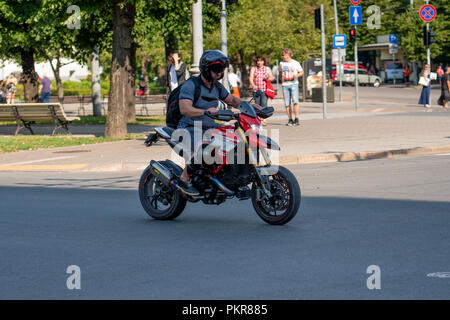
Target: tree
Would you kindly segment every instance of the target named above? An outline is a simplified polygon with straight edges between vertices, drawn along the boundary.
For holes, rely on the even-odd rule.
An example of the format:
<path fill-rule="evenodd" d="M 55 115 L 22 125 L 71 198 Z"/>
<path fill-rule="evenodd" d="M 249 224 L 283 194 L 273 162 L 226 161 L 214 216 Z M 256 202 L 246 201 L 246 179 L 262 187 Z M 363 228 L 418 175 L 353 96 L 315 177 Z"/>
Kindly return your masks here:
<path fill-rule="evenodd" d="M 113 29 L 113 44 L 109 101 L 107 119 L 105 133 L 105 137 L 112 137 L 125 138 L 127 131 L 127 121 L 130 116 L 129 114 L 130 110 L 135 108 L 134 88 L 135 86 L 135 59 L 136 47 L 132 37 L 132 33 L 135 21 L 136 7 L 134 1 L 116 0 L 114 4 Z"/>
<path fill-rule="evenodd" d="M 41 45 L 40 40 L 40 35 L 36 28 L 42 14 L 42 1 L 36 0 L 24 0 L 20 1 L 6 0 L 0 0 L 0 57 L 3 59 L 11 59 L 19 61 L 22 65 L 25 102 L 32 102 L 38 101 L 38 81 L 34 66 L 36 49 Z"/>

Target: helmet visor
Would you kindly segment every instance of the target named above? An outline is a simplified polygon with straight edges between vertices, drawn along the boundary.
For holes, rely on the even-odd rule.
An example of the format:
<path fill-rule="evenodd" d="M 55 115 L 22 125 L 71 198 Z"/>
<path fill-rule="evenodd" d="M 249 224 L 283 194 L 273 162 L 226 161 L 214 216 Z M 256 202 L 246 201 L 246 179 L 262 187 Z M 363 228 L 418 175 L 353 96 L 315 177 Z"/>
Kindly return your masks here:
<path fill-rule="evenodd" d="M 217 74 L 222 73 L 224 72 L 225 66 L 220 63 L 215 63 L 217 64 L 213 64 L 209 66 L 209 70 Z"/>

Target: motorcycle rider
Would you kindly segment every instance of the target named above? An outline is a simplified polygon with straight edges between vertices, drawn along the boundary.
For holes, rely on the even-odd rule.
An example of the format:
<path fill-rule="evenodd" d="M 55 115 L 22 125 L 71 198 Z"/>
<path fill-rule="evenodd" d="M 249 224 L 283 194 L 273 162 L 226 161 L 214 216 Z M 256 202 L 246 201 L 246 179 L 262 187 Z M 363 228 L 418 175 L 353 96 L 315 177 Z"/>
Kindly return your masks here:
<path fill-rule="evenodd" d="M 221 126 L 204 114 L 208 111 L 211 115 L 217 115 L 217 101 L 211 101 L 211 99 L 204 100 L 203 96 L 214 97 L 225 102 L 233 107 L 237 108 L 241 100 L 228 92 L 219 81 L 223 78 L 225 68 L 229 68 L 229 61 L 228 57 L 218 50 L 209 50 L 204 52 L 200 59 L 199 67 L 200 69 L 200 96 L 195 104 L 193 104 L 195 91 L 195 84 L 192 78 L 182 85 L 179 96 L 179 106 L 182 117 L 178 124 L 178 129 L 184 129 L 189 132 L 191 139 L 191 163 L 195 147 L 201 142 L 202 139 L 195 141 L 196 136 L 203 137 L 203 133 L 207 130 Z M 190 170 L 189 163 L 187 163 L 178 182 L 178 186 L 185 194 L 193 196 L 199 195 L 199 191 L 193 186 L 190 180 Z M 201 121 L 201 134 L 194 134 L 195 129 L 194 125 L 194 121 Z M 261 110 L 261 106 L 256 104 L 252 104 L 255 109 Z"/>

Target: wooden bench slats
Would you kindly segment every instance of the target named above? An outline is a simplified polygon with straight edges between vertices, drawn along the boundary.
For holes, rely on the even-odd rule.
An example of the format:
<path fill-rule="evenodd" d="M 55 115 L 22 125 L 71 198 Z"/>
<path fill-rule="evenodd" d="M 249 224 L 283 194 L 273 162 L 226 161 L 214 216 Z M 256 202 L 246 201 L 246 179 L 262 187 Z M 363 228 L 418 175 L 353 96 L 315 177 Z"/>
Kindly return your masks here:
<path fill-rule="evenodd" d="M 30 126 L 31 122 L 40 121 L 53 120 L 55 124 L 55 127 L 52 134 L 54 134 L 58 128 L 64 128 L 70 133 L 66 124 L 76 120 L 80 120 L 80 117 L 68 117 L 65 113 L 63 107 L 58 103 L 25 103 L 23 104 L 0 104 L 0 121 L 16 121 L 18 126 L 16 133 L 17 134 L 23 127 L 28 128 L 33 135 L 33 132 Z"/>

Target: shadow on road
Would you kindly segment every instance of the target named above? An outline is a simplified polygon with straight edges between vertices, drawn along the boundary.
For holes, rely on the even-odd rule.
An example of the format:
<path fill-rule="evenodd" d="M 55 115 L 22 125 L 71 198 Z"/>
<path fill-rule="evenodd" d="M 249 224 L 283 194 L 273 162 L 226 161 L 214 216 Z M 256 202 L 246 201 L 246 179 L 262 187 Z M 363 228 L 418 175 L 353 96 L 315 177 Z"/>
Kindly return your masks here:
<path fill-rule="evenodd" d="M 55 187 L 62 184 L 80 183 L 79 179 L 52 179 L 56 182 L 50 187 L 0 187 L 2 198 L 0 221 L 0 245 L 2 256 L 0 263 L 0 298 L 61 299 L 99 298 L 104 299 L 336 299 L 420 298 L 427 299 L 448 298 L 448 279 L 429 279 L 426 275 L 431 272 L 449 271 L 448 256 L 450 213 L 450 202 L 444 202 L 332 197 L 304 197 L 299 215 L 289 225 L 274 227 L 263 223 L 254 212 L 250 201 L 231 201 L 221 206 L 188 205 L 185 212 L 175 221 L 156 221 L 149 218 L 141 207 L 136 190 L 106 189 L 109 183 L 130 182 L 130 177 L 122 176 L 112 179 L 92 179 L 82 182 L 97 189 Z M 83 275 L 83 286 L 81 291 L 69 291 L 65 286 L 67 265 L 79 265 Z M 368 265 L 379 265 L 382 271 L 382 290 L 372 291 L 366 287 Z"/>

